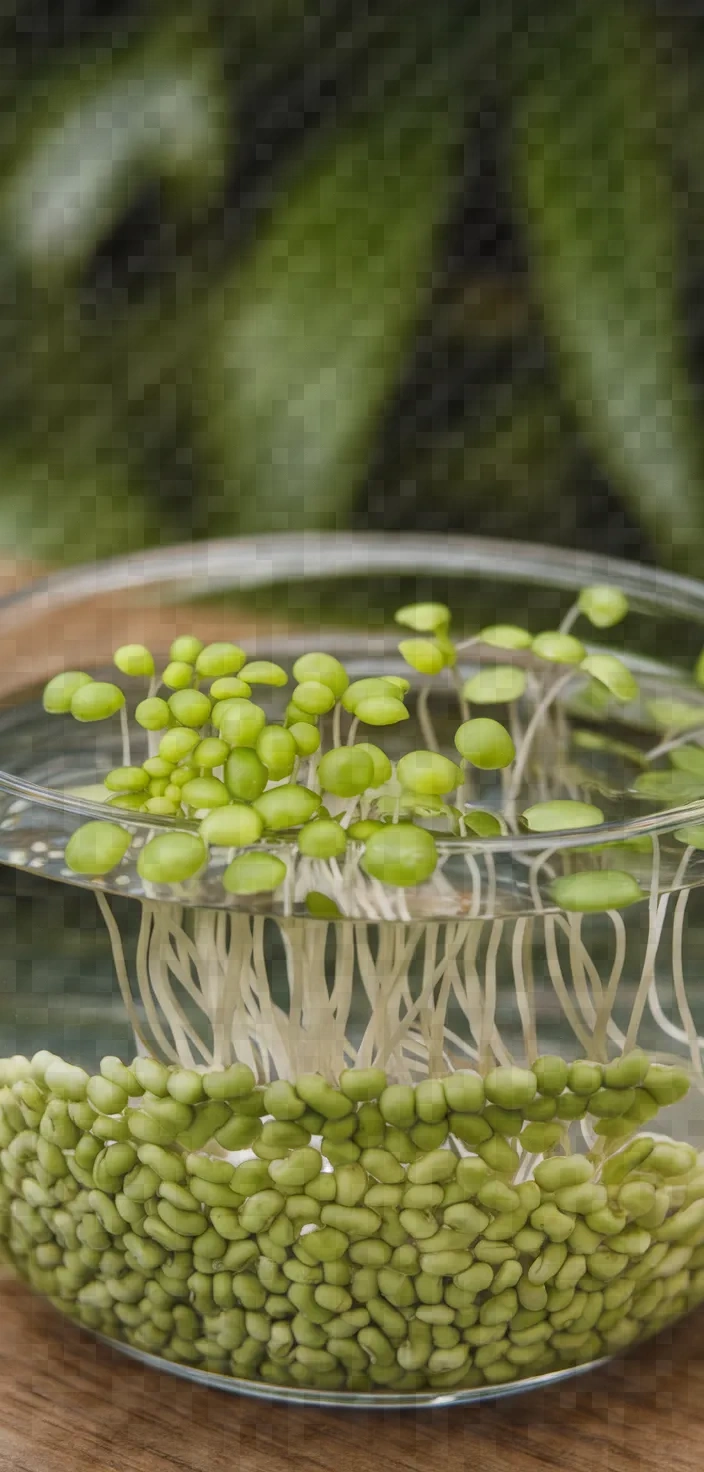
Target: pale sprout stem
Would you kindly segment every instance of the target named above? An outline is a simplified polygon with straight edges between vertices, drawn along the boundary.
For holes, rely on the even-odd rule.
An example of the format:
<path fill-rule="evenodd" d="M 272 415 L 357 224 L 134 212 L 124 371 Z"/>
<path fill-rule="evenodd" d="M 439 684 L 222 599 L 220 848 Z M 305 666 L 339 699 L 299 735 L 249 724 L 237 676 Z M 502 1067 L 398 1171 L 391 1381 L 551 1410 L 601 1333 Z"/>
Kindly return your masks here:
<path fill-rule="evenodd" d="M 147 1052 L 148 1048 L 134 1004 L 119 928 L 111 909 L 106 895 L 96 886 L 94 890 L 97 902 L 105 923 L 111 943 L 115 969 L 122 998 L 130 1024 L 137 1040 Z"/>
<path fill-rule="evenodd" d="M 378 1058 L 379 1048 L 377 1033 L 378 1029 L 378 1012 L 377 1003 L 379 996 L 379 981 L 369 945 L 364 924 L 353 924 L 352 929 L 353 941 L 356 951 L 356 960 L 361 980 L 369 1005 L 369 1019 L 358 1048 L 357 1062 L 359 1067 L 367 1067 Z"/>
<path fill-rule="evenodd" d="M 353 924 L 352 929 L 353 941 L 356 951 L 356 959 L 360 977 L 369 1005 L 369 1020 L 358 1048 L 357 1062 L 359 1067 L 367 1067 L 378 1057 L 377 1023 L 378 979 L 369 947 L 364 924 Z"/>
<path fill-rule="evenodd" d="M 398 918 L 406 923 L 410 923 L 412 918 L 403 891 L 401 891 L 397 902 L 398 904 Z"/>
<path fill-rule="evenodd" d="M 151 934 L 155 921 L 154 911 L 156 906 L 144 902 L 142 908 L 142 921 L 137 945 L 136 966 L 139 990 L 152 1036 L 166 1057 L 175 1062 L 179 1061 L 177 1049 L 170 1043 L 163 1030 L 152 992 L 149 963 Z"/>
<path fill-rule="evenodd" d="M 548 862 L 554 853 L 558 851 L 555 847 L 550 847 L 537 855 L 535 859 L 531 861 L 529 869 L 529 883 L 532 902 L 536 913 L 542 913 L 544 909 L 543 901 L 539 886 L 538 878 L 540 871 Z"/>
<path fill-rule="evenodd" d="M 587 978 L 591 983 L 592 993 L 595 1005 L 597 1020 L 600 1014 L 600 1009 L 604 1004 L 605 990 L 598 970 L 588 950 L 580 937 L 580 944 L 583 964 Z M 625 1046 L 625 1036 L 609 1015 L 606 1032 L 609 1038 L 622 1053 Z M 594 1027 L 596 1031 L 596 1020 Z"/>
<path fill-rule="evenodd" d="M 676 872 L 672 885 L 673 890 L 679 889 L 683 882 L 690 861 L 695 851 L 692 846 L 687 846 L 684 851 L 682 858 Z"/>
<path fill-rule="evenodd" d="M 459 764 L 463 775 L 463 780 L 457 790 L 457 806 L 462 810 L 468 803 L 471 799 L 472 788 L 471 777 L 471 770 L 466 759 L 462 758 Z M 460 821 L 463 838 L 467 833 L 461 816 Z"/>
<path fill-rule="evenodd" d="M 307 779 L 306 785 L 314 792 L 319 792 L 319 785 L 317 773 L 320 757 L 320 749 L 315 753 L 311 757 L 308 764 Z"/>
<path fill-rule="evenodd" d="M 150 949 L 150 969 L 149 978 L 156 1005 L 167 1022 L 179 1063 L 193 1068 L 195 1060 L 190 1046 L 189 1039 L 201 1055 L 206 1065 L 211 1067 L 213 1059 L 212 1048 L 208 1047 L 199 1033 L 186 1017 L 169 980 L 165 956 L 161 952 L 158 931 L 155 927 L 154 937 Z"/>
<path fill-rule="evenodd" d="M 399 1067 L 400 1059 L 395 1058 L 397 1051 L 407 1037 L 415 1020 L 423 1010 L 432 1008 L 435 977 L 435 965 L 439 928 L 436 923 L 424 927 L 424 946 L 423 971 L 419 995 L 415 1004 L 411 1002 L 406 971 L 400 971 L 393 991 L 388 994 L 383 1022 L 386 1058 L 393 1062 L 395 1069 Z M 403 1001 L 406 1006 L 405 1015 L 400 1019 L 400 1005 Z"/>
<path fill-rule="evenodd" d="M 502 797 L 502 806 L 506 805 L 508 800 L 510 788 L 510 780 L 509 769 L 504 767 L 500 770 L 499 775 Z"/>
<path fill-rule="evenodd" d="M 475 635 L 455 645 L 455 652 L 458 654 L 482 642 L 479 636 Z"/>
<path fill-rule="evenodd" d="M 360 799 L 357 797 L 349 801 L 342 816 L 338 816 L 338 820 L 342 829 L 347 829 L 354 820 L 360 808 Z"/>
<path fill-rule="evenodd" d="M 526 1152 L 522 1155 L 519 1166 L 512 1184 L 515 1186 L 520 1185 L 533 1177 L 536 1166 L 541 1162 L 544 1157 L 539 1154 Z"/>
<path fill-rule="evenodd" d="M 251 962 L 256 988 L 256 995 L 260 1010 L 266 1021 L 270 1056 L 277 1034 L 281 1035 L 280 1063 L 278 1067 L 286 1070 L 289 1065 L 288 1031 L 286 1015 L 279 1008 L 274 1006 L 271 994 L 269 972 L 264 946 L 264 919 L 260 916 L 252 916 L 251 921 L 252 946 L 251 951 Z"/>
<path fill-rule="evenodd" d="M 562 620 L 559 625 L 559 631 L 564 634 L 569 632 L 580 616 L 581 610 L 577 600 L 570 608 Z"/>
<path fill-rule="evenodd" d="M 687 998 L 684 978 L 682 944 L 685 913 L 691 889 L 685 888 L 680 891 L 675 907 L 672 930 L 672 969 L 675 997 L 684 1028 L 680 1028 L 668 1019 L 664 1012 L 658 996 L 656 980 L 654 976 L 648 995 L 648 1004 L 651 1014 L 659 1027 L 668 1037 L 690 1048 L 694 1068 L 699 1077 L 703 1078 L 700 1051 L 704 1046 L 704 1039 L 698 1037 Z M 680 884 L 689 859 L 693 850 L 688 848 L 678 868 L 673 885 L 673 891 Z"/>
<path fill-rule="evenodd" d="M 489 1068 L 492 1058 L 492 1041 L 495 1029 L 496 989 L 496 959 L 504 926 L 504 920 L 496 920 L 491 923 L 490 934 L 485 965 L 484 992 L 484 1001 L 479 1051 L 481 1071 L 485 1072 Z"/>
<path fill-rule="evenodd" d="M 509 705 L 509 729 L 517 753 L 520 750 L 524 735 L 517 702 L 512 700 Z"/>
<path fill-rule="evenodd" d="M 341 731 L 341 719 L 342 707 L 340 701 L 337 701 L 334 708 L 333 719 L 333 748 L 338 749 L 342 746 Z"/>
<path fill-rule="evenodd" d="M 462 677 L 456 666 L 452 666 L 449 671 L 451 681 L 457 694 L 458 704 L 461 720 L 464 724 L 470 717 L 470 708 L 467 700 L 463 693 L 463 682 Z"/>
<path fill-rule="evenodd" d="M 131 766 L 131 755 L 129 725 L 126 706 L 124 703 L 120 709 L 120 719 L 122 743 L 122 764 L 125 766 Z"/>
<path fill-rule="evenodd" d="M 531 966 L 534 917 L 521 916 L 516 921 L 513 932 L 512 943 L 512 962 L 517 1004 L 522 1026 L 524 1044 L 525 1058 L 529 1066 L 534 1062 L 538 1054 L 538 1050 L 532 974 Z"/>
<path fill-rule="evenodd" d="M 286 873 L 283 886 L 283 905 L 284 915 L 288 917 L 292 916 L 294 911 L 295 877 L 295 865 L 292 861 L 286 864 Z M 285 861 L 286 857 L 285 849 L 279 856 Z"/>
<path fill-rule="evenodd" d="M 330 1000 L 336 1026 L 340 1051 L 348 1057 L 350 1062 L 355 1062 L 356 1051 L 347 1036 L 347 1023 L 352 1002 L 354 975 L 354 938 L 349 926 L 338 923 L 326 928 L 326 945 L 329 929 L 335 936 L 335 972 Z"/>
<path fill-rule="evenodd" d="M 429 702 L 433 687 L 427 683 L 420 692 L 417 703 L 417 715 L 419 724 L 427 749 L 435 752 L 439 752 L 439 745 L 429 709 Z"/>
<path fill-rule="evenodd" d="M 462 960 L 463 984 L 458 1000 L 467 1019 L 470 1036 L 474 1041 L 478 1058 L 481 1035 L 482 1017 L 482 996 L 477 959 L 484 926 L 482 921 L 468 921 L 465 931 Z"/>
<path fill-rule="evenodd" d="M 574 678 L 575 670 L 571 668 L 551 685 L 538 705 L 527 726 L 521 747 L 515 761 L 507 794 L 508 802 L 515 811 L 515 805 L 534 739 L 543 720 L 550 706 L 559 696 L 570 681 Z"/>
<path fill-rule="evenodd" d="M 287 1048 L 291 1065 L 294 1069 L 299 1068 L 303 1049 L 303 997 L 302 954 L 295 922 L 279 927 L 285 951 L 289 994 Z"/>
<path fill-rule="evenodd" d="M 447 926 L 444 941 L 446 952 L 443 964 L 444 970 L 438 995 L 433 1006 L 429 1008 L 427 1014 L 421 1009 L 421 1021 L 427 1017 L 429 1025 L 428 1064 L 428 1072 L 430 1076 L 440 1076 L 442 1069 L 446 1017 L 453 984 L 453 961 L 452 946 L 458 926 Z M 455 954 L 459 947 L 460 941 L 455 948 Z"/>
<path fill-rule="evenodd" d="M 585 953 L 581 938 L 582 916 L 578 914 L 571 914 L 565 928 L 569 943 L 570 965 L 575 992 L 581 1013 L 588 1025 L 593 1031 L 596 1023 L 596 1014 L 590 996 L 586 978 Z M 559 916 L 558 922 L 563 928 L 564 922 Z"/>
<path fill-rule="evenodd" d="M 704 725 L 693 727 L 672 737 L 668 736 L 660 743 L 644 754 L 644 762 L 649 762 L 683 745 L 689 744 L 696 738 L 704 738 Z"/>
<path fill-rule="evenodd" d="M 605 1055 L 607 1034 L 611 1035 L 610 1030 L 612 1014 L 626 959 L 627 947 L 627 936 L 625 924 L 620 911 L 608 911 L 614 930 L 614 957 L 608 982 L 597 1008 L 597 1013 L 594 1029 L 594 1044 L 597 1057 Z M 623 1035 L 619 1033 L 619 1039 L 624 1042 Z"/>
<path fill-rule="evenodd" d="M 683 889 L 678 896 L 673 920 L 672 957 L 674 990 L 681 1019 L 684 1026 L 684 1034 L 678 1033 L 678 1040 L 684 1041 L 688 1044 L 693 1068 L 701 1079 L 704 1075 L 701 1053 L 702 1044 L 698 1036 L 687 996 L 683 967 L 683 948 L 682 944 L 685 913 L 691 890 Z"/>
<path fill-rule="evenodd" d="M 432 974 L 429 969 L 432 959 L 432 938 L 424 934 L 425 926 L 409 926 L 410 938 L 405 947 L 399 949 L 395 957 L 391 980 L 388 984 L 377 962 L 376 975 L 376 991 L 378 1002 L 375 1029 L 377 1036 L 377 1048 L 376 1057 L 381 1066 L 387 1066 L 392 1058 L 396 1044 L 389 1035 L 390 1020 L 394 1015 L 399 1022 L 400 1004 L 407 992 L 409 964 L 412 956 L 425 939 L 424 977 L 421 986 L 421 994 L 426 985 L 432 989 Z M 407 1031 L 412 1019 L 404 1019 L 403 1031 Z M 360 938 L 358 934 L 358 955 L 360 946 Z M 361 946 L 369 954 L 368 947 Z"/>
<path fill-rule="evenodd" d="M 426 948 L 423 979 L 420 994 L 409 1010 L 388 1044 L 388 1052 L 391 1057 L 402 1040 L 404 1032 L 408 1033 L 411 1024 L 418 1015 L 429 1028 L 428 1067 L 432 1073 L 431 1056 L 437 1059 L 436 1066 L 439 1071 L 443 1051 L 441 1046 L 450 994 L 451 974 L 448 979 L 446 975 L 463 943 L 462 925 L 446 927 L 448 933 L 443 936 L 444 954 L 437 960 L 437 946 L 440 931 L 438 925 L 426 926 Z M 437 999 L 433 1000 L 433 992 L 445 975 L 446 980 Z"/>
<path fill-rule="evenodd" d="M 626 1036 L 625 1051 L 629 1051 L 635 1046 L 641 1021 L 651 986 L 655 979 L 655 963 L 669 896 L 665 893 L 659 903 L 660 848 L 658 838 L 653 834 L 653 858 L 651 876 L 650 895 L 648 904 L 649 926 L 646 951 L 641 976 Z"/>
<path fill-rule="evenodd" d="M 224 910 L 218 913 L 215 925 L 215 939 L 219 965 L 224 972 L 227 963 L 227 939 L 229 916 Z"/>
<path fill-rule="evenodd" d="M 219 916 L 217 911 L 213 917 L 207 941 L 211 956 L 212 980 L 212 1004 L 213 1066 L 218 1067 L 227 1067 L 230 1062 L 231 1009 L 226 982 L 226 972 L 221 950 L 219 932 Z M 201 911 L 201 915 L 209 915 L 209 911 Z"/>
<path fill-rule="evenodd" d="M 269 980 L 261 943 L 263 928 L 258 916 L 232 916 L 234 926 L 242 926 L 242 971 L 234 977 L 235 985 L 247 999 L 245 1014 L 250 1036 L 259 1056 L 260 1061 L 255 1071 L 261 1083 L 271 1078 L 271 1064 L 276 1075 L 285 1077 L 289 1068 L 289 1020 L 286 1014 L 272 1002 Z"/>
<path fill-rule="evenodd" d="M 545 767 L 541 765 L 538 767 L 536 775 L 537 781 L 538 795 L 539 801 L 546 801 L 551 794 L 546 775 Z"/>
<path fill-rule="evenodd" d="M 569 749 L 570 739 L 570 732 L 566 716 L 562 707 L 558 706 L 555 713 L 556 721 L 556 737 L 559 757 L 564 757 L 567 753 Z"/>
<path fill-rule="evenodd" d="M 347 738 L 347 746 L 352 746 L 355 742 L 356 737 L 359 724 L 359 718 L 355 716 L 350 725 Z"/>
<path fill-rule="evenodd" d="M 468 1038 L 462 1038 L 447 1026 L 445 1032 L 446 1047 L 444 1055 L 444 1063 L 447 1071 L 464 1066 L 467 1059 L 476 1065 L 478 1061 L 478 1053 L 476 1048 Z"/>
<path fill-rule="evenodd" d="M 596 1134 L 594 1129 L 588 1119 L 582 1119 L 580 1122 L 580 1130 L 587 1146 L 587 1152 L 592 1151 L 598 1143 L 599 1138 Z"/>
<path fill-rule="evenodd" d="M 492 854 L 488 852 L 484 855 L 487 874 L 487 886 L 485 906 L 485 914 L 488 919 L 493 916 L 496 902 L 497 886 L 497 879 L 495 862 Z"/>
<path fill-rule="evenodd" d="M 331 992 L 320 984 L 325 982 L 326 972 L 325 958 L 328 929 L 328 924 L 312 927 L 302 923 L 302 937 L 305 953 L 307 1005 L 307 1016 L 314 1025 L 310 1030 L 316 1033 L 317 1054 L 316 1071 L 324 1073 L 328 1068 L 332 1072 L 332 1083 L 336 1081 L 345 1065 L 345 1052 L 344 1029 L 340 1029 Z"/>
<path fill-rule="evenodd" d="M 248 1063 L 259 1080 L 264 1076 L 261 1061 L 261 1032 L 257 1029 L 256 1048 L 252 1047 L 249 1018 L 251 1014 L 254 1019 L 251 1031 L 254 1035 L 259 1011 L 255 1009 L 253 987 L 253 972 L 250 964 L 251 954 L 251 925 L 249 916 L 232 914 L 230 918 L 229 949 L 226 974 L 232 1000 L 231 1035 L 232 1050 L 234 1057 Z"/>
<path fill-rule="evenodd" d="M 470 918 L 475 919 L 481 911 L 482 888 L 481 870 L 477 861 L 471 853 L 464 852 L 464 862 L 469 872 L 472 883 L 472 897 L 470 913 Z"/>
<path fill-rule="evenodd" d="M 569 995 L 562 971 L 555 931 L 555 914 L 547 913 L 544 917 L 545 952 L 552 984 L 564 1014 L 587 1057 L 590 1051 L 591 1037 L 583 1025 Z"/>
<path fill-rule="evenodd" d="M 180 1061 L 193 1067 L 193 1059 L 187 1039 L 191 1040 L 208 1065 L 212 1064 L 212 1050 L 202 1039 L 200 1034 L 185 1014 L 168 975 L 169 969 L 204 1017 L 211 1023 L 211 1008 L 199 987 L 195 985 L 191 973 L 191 962 L 195 948 L 181 926 L 180 907 L 176 907 L 175 924 L 169 911 L 173 911 L 173 906 L 157 906 L 155 911 L 149 945 L 148 972 L 154 997 L 168 1023 Z M 208 960 L 195 950 L 195 966 L 200 976 L 209 981 Z"/>

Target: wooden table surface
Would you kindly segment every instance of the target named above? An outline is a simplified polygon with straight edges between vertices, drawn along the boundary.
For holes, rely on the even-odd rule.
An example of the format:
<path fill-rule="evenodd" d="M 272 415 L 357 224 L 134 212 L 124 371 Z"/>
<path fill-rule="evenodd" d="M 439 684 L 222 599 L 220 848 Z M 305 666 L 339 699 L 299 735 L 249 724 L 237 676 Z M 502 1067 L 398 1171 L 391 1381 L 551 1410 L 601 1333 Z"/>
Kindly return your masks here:
<path fill-rule="evenodd" d="M 199 1388 L 174 1376 L 151 1371 L 95 1342 L 6 1275 L 0 1280 L 0 1472 L 377 1472 L 539 1472 L 701 1472 L 704 1467 L 704 1310 L 692 1316 L 686 1324 L 604 1369 L 543 1391 L 473 1407 L 421 1413 L 332 1411 L 284 1407 Z"/>

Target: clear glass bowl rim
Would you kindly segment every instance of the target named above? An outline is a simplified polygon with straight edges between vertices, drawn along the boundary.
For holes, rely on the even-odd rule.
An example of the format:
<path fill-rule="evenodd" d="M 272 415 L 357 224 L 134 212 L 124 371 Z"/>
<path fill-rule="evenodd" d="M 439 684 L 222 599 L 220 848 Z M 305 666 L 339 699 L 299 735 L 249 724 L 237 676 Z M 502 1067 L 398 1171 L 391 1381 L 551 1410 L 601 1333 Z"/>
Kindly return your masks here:
<path fill-rule="evenodd" d="M 51 616 L 63 607 L 111 593 L 184 583 L 190 596 L 223 590 L 265 587 L 284 581 L 401 573 L 490 576 L 508 582 L 543 584 L 573 592 L 592 583 L 617 585 L 633 602 L 666 614 L 683 616 L 704 626 L 704 582 L 667 571 L 593 553 L 501 539 L 455 536 L 315 531 L 220 539 L 174 545 L 61 570 L 37 579 L 0 598 L 0 630 L 9 625 L 14 634 L 39 617 Z M 484 838 L 438 840 L 442 852 L 530 853 L 584 848 L 594 843 L 596 830 L 581 828 L 546 834 L 526 834 Z M 599 842 L 614 842 L 656 834 L 704 822 L 704 800 L 622 823 L 603 824 L 598 828 Z M 104 805 L 27 782 L 0 768 L 0 790 L 13 798 L 88 819 L 105 818 Z M 126 813 L 118 821 L 135 834 L 174 827 L 174 820 L 150 815 L 148 819 Z M 176 827 L 196 832 L 198 823 L 180 819 Z"/>

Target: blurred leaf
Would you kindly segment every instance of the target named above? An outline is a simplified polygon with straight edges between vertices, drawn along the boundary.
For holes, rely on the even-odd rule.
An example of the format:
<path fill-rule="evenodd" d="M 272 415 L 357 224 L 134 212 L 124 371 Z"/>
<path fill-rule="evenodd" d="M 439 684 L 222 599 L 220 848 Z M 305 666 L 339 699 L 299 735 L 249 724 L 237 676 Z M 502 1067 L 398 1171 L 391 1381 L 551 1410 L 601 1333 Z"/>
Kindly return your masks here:
<path fill-rule="evenodd" d="M 682 805 L 700 800 L 704 795 L 704 782 L 684 772 L 676 771 L 658 771 L 645 773 L 636 777 L 633 788 L 642 796 L 676 805 Z"/>
<path fill-rule="evenodd" d="M 693 407 L 677 301 L 673 200 L 658 108 L 659 81 L 652 37 L 642 13 L 626 0 L 594 5 L 593 0 L 569 0 L 559 12 L 553 5 L 532 18 L 516 44 L 519 80 L 516 113 L 517 158 L 537 267 L 542 276 L 545 310 L 568 369 L 568 386 L 581 416 L 636 509 L 663 561 L 691 567 L 704 546 L 704 500 L 701 477 L 702 464 L 693 432 Z"/>
<path fill-rule="evenodd" d="M 239 531 L 342 525 L 367 464 L 371 436 L 401 367 L 423 297 L 429 288 L 436 230 L 447 209 L 453 148 L 462 121 L 463 101 L 452 45 L 444 35 L 442 43 L 394 74 L 368 113 L 309 152 L 299 174 L 283 191 L 249 255 L 215 291 L 205 343 L 203 435 L 219 485 L 225 485 Z M 229 508 L 226 525 L 234 530 Z"/>
<path fill-rule="evenodd" d="M 66 444 L 49 448 L 41 444 L 33 458 L 17 451 L 5 438 L 0 444 L 0 543 L 6 555 L 16 553 L 70 564 L 138 549 L 158 541 L 159 527 L 141 487 L 131 486 L 124 451 L 104 445 L 96 448 L 95 456 L 72 460 Z"/>
<path fill-rule="evenodd" d="M 141 41 L 116 61 L 113 47 L 105 55 L 80 60 L 39 81 L 18 123 L 19 141 L 14 140 L 12 168 L 0 192 L 0 219 L 10 247 L 40 276 L 60 277 L 81 267 L 146 181 L 158 176 L 171 185 L 174 198 L 190 208 L 208 198 L 222 179 L 227 133 L 226 103 L 219 60 L 207 33 L 176 21 L 167 31 L 160 26 L 157 35 Z"/>

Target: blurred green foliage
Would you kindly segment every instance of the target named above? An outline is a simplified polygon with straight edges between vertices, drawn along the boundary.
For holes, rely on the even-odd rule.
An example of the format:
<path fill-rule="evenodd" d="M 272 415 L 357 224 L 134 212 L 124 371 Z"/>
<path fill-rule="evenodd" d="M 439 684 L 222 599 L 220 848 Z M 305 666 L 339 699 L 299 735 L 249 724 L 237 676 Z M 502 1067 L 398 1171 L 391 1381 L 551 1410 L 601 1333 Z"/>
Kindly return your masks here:
<path fill-rule="evenodd" d="M 695 6 L 674 13 L 652 0 L 492 0 L 491 6 L 452 0 L 354 7 L 346 0 L 242 0 L 234 6 L 196 3 L 0 0 L 0 534 L 2 551 L 70 561 L 193 536 L 345 525 L 484 531 L 635 553 L 697 572 L 704 549 L 704 489 L 700 400 L 704 363 L 704 23 Z"/>

